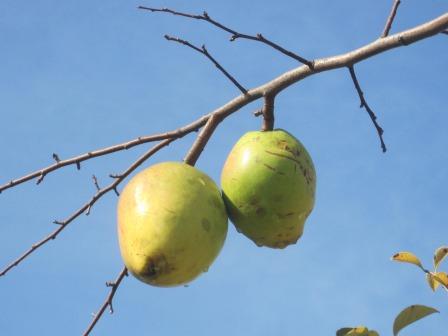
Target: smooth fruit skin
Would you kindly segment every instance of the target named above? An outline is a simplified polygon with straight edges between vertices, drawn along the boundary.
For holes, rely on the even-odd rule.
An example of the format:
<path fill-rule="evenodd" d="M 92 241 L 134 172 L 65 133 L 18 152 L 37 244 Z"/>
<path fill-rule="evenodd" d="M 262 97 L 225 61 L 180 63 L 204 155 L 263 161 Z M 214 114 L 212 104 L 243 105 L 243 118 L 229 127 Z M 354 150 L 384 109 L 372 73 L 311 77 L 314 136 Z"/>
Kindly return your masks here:
<path fill-rule="evenodd" d="M 186 284 L 208 269 L 221 250 L 227 234 L 228 220 L 221 194 L 217 186 L 208 176 L 192 166 L 178 162 L 164 162 L 149 167 L 132 178 L 121 193 L 118 204 L 118 233 L 121 255 L 128 270 L 141 281 L 155 286 L 166 287 Z"/>
<path fill-rule="evenodd" d="M 316 176 L 314 166 L 310 156 L 302 144 L 292 135 L 281 129 L 270 131 L 259 131 L 249 132 L 239 139 L 231 151 L 224 166 L 221 177 L 221 182 L 224 198 L 230 218 L 238 230 L 255 242 L 259 246 L 266 246 L 274 248 L 283 248 L 296 242 L 303 232 L 305 221 L 313 208 L 315 198 Z"/>

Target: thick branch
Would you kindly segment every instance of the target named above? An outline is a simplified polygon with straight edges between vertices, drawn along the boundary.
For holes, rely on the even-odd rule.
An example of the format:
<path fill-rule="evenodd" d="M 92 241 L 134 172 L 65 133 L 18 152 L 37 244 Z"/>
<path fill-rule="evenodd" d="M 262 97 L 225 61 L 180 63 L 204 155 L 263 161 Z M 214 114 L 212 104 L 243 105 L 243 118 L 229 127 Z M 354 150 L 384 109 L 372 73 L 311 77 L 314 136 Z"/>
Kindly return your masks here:
<path fill-rule="evenodd" d="M 369 116 L 378 134 L 381 143 L 381 147 L 383 152 L 386 152 L 386 146 L 384 141 L 383 136 L 384 131 L 383 130 L 380 126 L 377 121 L 377 118 L 375 114 L 371 109 L 367 103 L 365 99 L 364 94 L 361 88 L 355 73 L 354 66 L 349 66 L 349 68 L 350 74 L 358 94 L 360 99 L 360 108 L 364 107 L 368 113 Z"/>
<path fill-rule="evenodd" d="M 197 20 L 202 20 L 207 22 L 231 34 L 230 42 L 239 38 L 251 40 L 256 41 L 263 43 L 292 58 L 300 62 L 300 63 L 308 65 L 309 67 L 313 67 L 313 62 L 306 59 L 290 51 L 271 41 L 266 38 L 261 34 L 251 35 L 240 33 L 216 21 L 209 16 L 207 12 L 205 12 L 201 15 L 196 15 L 180 12 L 166 8 L 153 8 L 142 6 L 138 6 L 139 9 L 147 10 L 153 12 L 162 12 L 184 17 Z"/>
<path fill-rule="evenodd" d="M 167 40 L 172 41 L 188 46 L 188 47 L 197 51 L 207 57 L 225 76 L 244 94 L 246 94 L 247 90 L 232 76 L 218 63 L 214 57 L 213 58 L 204 45 L 200 48 L 196 46 L 185 40 L 167 35 L 164 36 Z"/>
<path fill-rule="evenodd" d="M 94 317 L 91 323 L 86 330 L 82 336 L 88 336 L 107 308 L 109 306 L 110 313 L 113 314 L 113 307 L 112 303 L 115 293 L 124 277 L 128 275 L 127 267 L 124 267 L 114 282 L 107 282 L 105 286 L 111 287 L 111 289 L 103 304 L 97 313 L 94 314 Z"/>
<path fill-rule="evenodd" d="M 210 138 L 218 125 L 222 120 L 217 114 L 212 114 L 207 123 L 198 135 L 195 141 L 184 159 L 184 162 L 192 166 L 194 166 L 207 143 Z"/>
<path fill-rule="evenodd" d="M 388 36 L 390 30 L 395 17 L 399 6 L 401 2 L 400 0 L 394 0 L 393 5 L 385 26 L 382 35 L 381 33 L 381 38 Z"/>
<path fill-rule="evenodd" d="M 87 202 L 71 215 L 63 221 L 54 221 L 55 224 L 59 225 L 59 227 L 46 237 L 31 246 L 28 250 L 15 260 L 8 265 L 5 269 L 0 272 L 0 276 L 4 276 L 9 271 L 20 263 L 40 247 L 57 237 L 71 222 L 84 213 L 88 213 L 93 205 L 103 196 L 107 193 L 113 190 L 117 193 L 117 186 L 130 174 L 138 167 L 150 157 L 158 151 L 171 143 L 174 139 L 166 139 L 153 147 L 132 164 L 128 169 L 117 177 L 113 183 L 106 187 L 97 191 L 97 193 Z"/>

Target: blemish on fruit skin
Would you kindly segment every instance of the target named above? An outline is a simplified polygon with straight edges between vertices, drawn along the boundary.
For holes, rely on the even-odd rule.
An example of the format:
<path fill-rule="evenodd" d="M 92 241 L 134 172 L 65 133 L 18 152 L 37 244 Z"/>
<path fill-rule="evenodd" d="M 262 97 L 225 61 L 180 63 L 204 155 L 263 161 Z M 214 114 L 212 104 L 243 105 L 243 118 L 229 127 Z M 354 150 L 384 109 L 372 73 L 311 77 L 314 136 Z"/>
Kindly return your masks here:
<path fill-rule="evenodd" d="M 249 202 L 250 205 L 255 205 L 259 203 L 259 201 L 256 197 L 252 197 Z"/>
<path fill-rule="evenodd" d="M 266 210 L 264 208 L 260 207 L 255 210 L 257 211 L 255 211 L 258 216 L 263 216 L 266 212 Z"/>
<path fill-rule="evenodd" d="M 275 172 L 276 172 L 276 169 L 273 167 L 265 163 L 263 163 L 264 166 L 269 169 Z"/>
<path fill-rule="evenodd" d="M 205 218 L 203 218 L 201 222 L 201 224 L 203 228 L 206 232 L 209 232 L 210 230 L 211 225 L 209 220 Z"/>
<path fill-rule="evenodd" d="M 165 255 L 161 254 L 159 255 L 155 255 L 150 257 L 146 260 L 146 264 L 141 272 L 140 271 L 141 276 L 154 280 L 161 275 L 170 273 L 174 268 L 170 266 L 166 259 Z"/>
<path fill-rule="evenodd" d="M 290 213 L 282 214 L 278 213 L 277 216 L 280 218 L 284 218 L 292 216 L 296 213 L 292 212 L 288 212 Z"/>

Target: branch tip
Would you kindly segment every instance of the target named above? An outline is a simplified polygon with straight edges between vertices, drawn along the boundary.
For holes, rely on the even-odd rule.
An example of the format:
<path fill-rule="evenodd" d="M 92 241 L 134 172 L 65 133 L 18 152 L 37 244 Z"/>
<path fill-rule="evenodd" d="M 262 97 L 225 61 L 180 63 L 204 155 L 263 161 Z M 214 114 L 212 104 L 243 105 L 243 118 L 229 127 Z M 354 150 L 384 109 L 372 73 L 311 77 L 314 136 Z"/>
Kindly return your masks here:
<path fill-rule="evenodd" d="M 53 159 L 57 162 L 55 163 L 59 163 L 61 161 L 59 157 L 56 153 L 53 153 L 52 155 Z"/>
<path fill-rule="evenodd" d="M 97 177 L 94 175 L 92 175 L 92 177 L 95 187 L 97 191 L 100 191 L 101 189 L 98 183 Z"/>
<path fill-rule="evenodd" d="M 267 39 L 261 34 L 257 34 L 254 36 L 240 33 L 212 19 L 207 12 L 203 11 L 202 15 L 197 15 L 186 13 L 180 12 L 166 8 L 158 9 L 145 7 L 141 6 L 141 9 L 146 9 L 152 12 L 163 12 L 172 14 L 178 16 L 186 17 L 191 19 L 202 20 L 206 21 L 212 25 L 226 32 L 231 34 L 230 41 L 234 41 L 238 38 L 242 38 L 255 41 L 258 41 L 267 45 L 286 55 L 295 59 L 302 63 L 307 65 L 312 69 L 313 63 L 298 55 L 290 51 Z"/>
<path fill-rule="evenodd" d="M 349 65 L 348 67 L 350 74 L 352 80 L 359 97 L 360 101 L 360 108 L 365 108 L 377 132 L 380 142 L 382 151 L 384 154 L 387 150 L 383 137 L 384 132 L 383 128 L 379 125 L 377 121 L 377 117 L 366 101 L 362 90 L 358 80 L 354 69 L 354 65 Z"/>
<path fill-rule="evenodd" d="M 400 0 L 394 0 L 391 11 L 387 20 L 383 31 L 380 37 L 383 38 L 387 36 L 388 36 L 390 30 L 393 22 L 395 18 L 398 8 L 401 2 Z"/>

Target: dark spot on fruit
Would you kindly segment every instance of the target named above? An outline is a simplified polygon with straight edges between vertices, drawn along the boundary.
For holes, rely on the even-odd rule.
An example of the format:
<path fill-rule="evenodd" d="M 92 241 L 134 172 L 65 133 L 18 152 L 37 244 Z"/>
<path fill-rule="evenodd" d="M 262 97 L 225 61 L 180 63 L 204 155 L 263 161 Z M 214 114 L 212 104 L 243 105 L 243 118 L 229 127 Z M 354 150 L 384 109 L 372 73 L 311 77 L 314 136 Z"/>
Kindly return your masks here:
<path fill-rule="evenodd" d="M 171 272 L 172 268 L 168 263 L 165 256 L 162 254 L 158 255 L 155 255 L 147 259 L 146 264 L 143 269 L 141 273 L 142 276 L 148 278 L 155 279 L 162 274 L 167 274 Z"/>
<path fill-rule="evenodd" d="M 393 254 L 393 258 L 395 258 L 399 256 L 401 254 L 397 253 L 394 255 Z"/>
<path fill-rule="evenodd" d="M 277 215 L 281 218 L 289 217 L 295 214 L 293 213 L 295 212 L 288 212 L 290 213 L 283 214 L 279 214 Z"/>
<path fill-rule="evenodd" d="M 258 204 L 259 200 L 255 197 L 252 197 L 249 202 L 251 205 L 255 205 Z"/>
<path fill-rule="evenodd" d="M 207 232 L 211 231 L 210 230 L 211 225 L 209 220 L 205 218 L 203 218 L 201 222 L 203 229 Z"/>
<path fill-rule="evenodd" d="M 275 195 L 273 199 L 273 201 L 278 202 L 282 201 L 283 197 L 282 195 Z"/>
<path fill-rule="evenodd" d="M 221 208 L 221 204 L 218 199 L 214 197 L 210 197 L 208 201 L 210 205 L 211 205 L 219 209 Z"/>
<path fill-rule="evenodd" d="M 176 213 L 172 210 L 167 208 L 164 208 L 166 211 L 172 214 L 174 214 Z"/>
<path fill-rule="evenodd" d="M 275 171 L 277 170 L 273 167 L 265 163 L 263 163 L 264 166 L 269 169 L 273 171 Z"/>
<path fill-rule="evenodd" d="M 266 212 L 266 210 L 264 208 L 260 207 L 256 209 L 256 214 L 259 216 L 263 216 Z"/>

